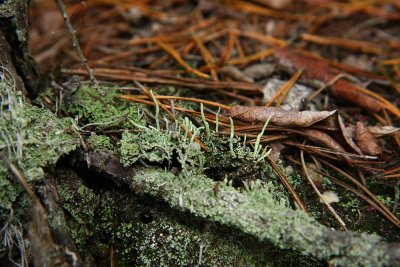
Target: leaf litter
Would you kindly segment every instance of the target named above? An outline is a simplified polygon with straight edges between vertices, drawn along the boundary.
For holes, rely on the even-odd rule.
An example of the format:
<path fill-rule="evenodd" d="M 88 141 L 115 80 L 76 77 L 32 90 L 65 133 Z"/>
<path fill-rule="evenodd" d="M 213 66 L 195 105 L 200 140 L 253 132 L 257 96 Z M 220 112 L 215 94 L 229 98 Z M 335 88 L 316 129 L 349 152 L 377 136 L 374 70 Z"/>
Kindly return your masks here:
<path fill-rule="evenodd" d="M 201 1 L 196 5 L 187 1 L 141 1 L 125 2 L 96 0 L 81 4 L 73 2 L 66 4 L 77 32 L 77 36 L 94 75 L 100 83 L 114 82 L 130 90 L 120 90 L 116 97 L 129 101 L 160 107 L 175 121 L 175 112 L 210 123 L 222 135 L 231 135 L 230 117 L 233 121 L 234 134 L 246 138 L 246 145 L 254 145 L 266 121 L 270 122 L 259 142 L 273 148 L 272 154 L 264 159 L 271 164 L 295 199 L 300 198 L 276 164 L 280 161 L 293 161 L 294 166 L 302 166 L 304 178 L 309 165 L 307 161 L 315 163 L 315 171 L 326 177 L 332 177 L 330 181 L 356 195 L 378 210 L 390 222 L 399 227 L 397 203 L 398 191 L 391 181 L 400 179 L 399 131 L 400 55 L 399 28 L 394 26 L 400 19 L 398 5 L 391 0 L 363 6 L 351 1 L 306 1 L 299 3 L 292 1 Z M 53 21 L 63 20 L 54 15 L 54 5 L 40 0 L 32 7 L 31 49 L 45 71 L 61 64 L 61 74 L 87 76 L 86 70 L 79 66 L 79 57 L 61 36 L 66 36 L 62 25 L 44 23 L 50 14 Z M 386 207 L 376 196 L 380 191 L 374 183 L 380 183 L 391 188 L 392 207 Z M 184 107 L 188 103 L 204 103 L 203 119 L 199 106 L 194 109 Z M 140 90 L 132 81 L 143 83 L 155 93 L 152 97 L 147 90 Z M 164 94 L 166 85 L 179 89 L 171 94 Z M 327 200 L 328 204 L 337 205 L 343 201 L 340 195 L 341 202 Z M 327 194 L 334 199 L 329 190 L 321 190 Z M 275 82 L 273 90 L 265 88 Z M 217 114 L 218 107 L 225 111 Z M 204 151 L 208 149 L 199 141 Z M 301 164 L 300 155 L 305 156 Z M 345 208 L 334 206 L 345 212 Z"/>

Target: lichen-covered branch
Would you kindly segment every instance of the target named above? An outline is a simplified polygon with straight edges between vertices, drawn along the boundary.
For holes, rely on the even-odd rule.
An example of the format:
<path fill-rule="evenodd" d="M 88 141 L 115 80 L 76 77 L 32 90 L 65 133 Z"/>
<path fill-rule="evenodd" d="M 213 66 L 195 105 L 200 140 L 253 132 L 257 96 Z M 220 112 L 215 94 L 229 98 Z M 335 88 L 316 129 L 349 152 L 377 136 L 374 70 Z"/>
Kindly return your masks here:
<path fill-rule="evenodd" d="M 320 259 L 327 260 L 337 266 L 400 266 L 400 248 L 399 244 L 384 243 L 379 236 L 362 233 L 346 232 L 338 232 L 330 229 L 320 224 L 299 210 L 293 210 L 286 205 L 285 201 L 280 202 L 275 199 L 273 193 L 273 188 L 257 183 L 253 184 L 250 189 L 241 192 L 227 184 L 221 184 L 216 194 L 214 189 L 216 183 L 202 174 L 178 175 L 158 168 L 142 168 L 139 170 L 127 172 L 128 176 L 119 177 L 118 182 L 123 182 L 128 185 L 134 190 L 140 190 L 155 197 L 160 198 L 168 202 L 170 206 L 183 211 L 189 211 L 194 215 L 237 228 L 244 232 L 255 236 L 261 240 L 270 242 L 283 249 L 295 249 L 305 255 L 310 255 Z M 108 159 L 104 154 L 100 157 L 92 153 L 92 165 L 115 177 L 122 165 L 116 166 L 109 170 L 107 163 L 101 159 Z M 129 180 L 129 173 L 134 173 Z"/>

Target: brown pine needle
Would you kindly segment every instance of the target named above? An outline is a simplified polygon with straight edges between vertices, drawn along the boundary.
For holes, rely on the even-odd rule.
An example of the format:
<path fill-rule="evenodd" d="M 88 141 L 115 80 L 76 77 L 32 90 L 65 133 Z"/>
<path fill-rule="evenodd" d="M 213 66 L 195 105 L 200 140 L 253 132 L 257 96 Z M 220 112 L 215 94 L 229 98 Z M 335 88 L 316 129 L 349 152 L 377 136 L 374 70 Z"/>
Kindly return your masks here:
<path fill-rule="evenodd" d="M 270 107 L 274 101 L 286 91 L 288 92 L 281 97 L 282 101 L 280 101 L 279 105 L 277 104 L 278 107 L 286 96 L 289 91 L 287 90 L 291 88 L 300 76 L 302 74 L 302 70 L 298 70 L 291 78 L 290 80 L 281 87 L 279 88 L 275 94 L 264 106 L 265 107 Z"/>
<path fill-rule="evenodd" d="M 201 113 L 200 112 L 188 109 L 175 105 L 173 107 L 174 110 L 183 112 L 184 113 L 188 113 L 193 114 L 198 117 L 200 118 L 201 117 Z M 155 103 L 153 101 L 145 100 L 141 98 L 130 98 L 129 100 L 134 102 L 152 106 L 155 106 Z M 219 115 L 219 125 L 221 125 L 225 127 L 230 127 L 229 120 L 223 116 Z M 206 114 L 205 116 L 207 121 L 216 124 L 216 116 L 212 114 Z M 172 108 L 172 106 L 167 104 L 163 104 L 165 108 L 170 109 Z M 158 96 L 154 96 L 157 98 L 158 100 Z"/>
<path fill-rule="evenodd" d="M 382 60 L 381 59 L 380 64 L 385 65 L 395 65 L 400 64 L 400 58 L 392 58 L 394 59 L 390 59 Z"/>
<path fill-rule="evenodd" d="M 302 40 L 322 45 L 339 47 L 355 51 L 359 51 L 365 53 L 381 55 L 385 54 L 384 50 L 370 43 L 362 41 L 352 40 L 342 38 L 330 37 L 324 37 L 305 33 L 301 35 Z"/>
<path fill-rule="evenodd" d="M 262 43 L 273 46 L 282 48 L 288 45 L 286 41 L 281 39 L 275 38 L 271 36 L 266 35 L 255 32 L 246 31 L 242 31 L 238 29 L 232 29 L 231 31 L 236 34 L 241 36 L 246 37 L 250 39 L 256 40 Z"/>
<path fill-rule="evenodd" d="M 307 167 L 305 163 L 303 150 L 300 150 L 300 156 L 302 168 L 304 172 L 304 175 L 309 183 L 312 187 L 315 192 L 318 196 L 321 201 L 325 204 L 328 209 L 332 214 L 334 217 L 345 230 L 348 230 L 344 222 L 334 209 L 330 204 L 331 203 L 327 202 L 318 189 L 311 178 L 310 177 L 308 172 Z"/>
<path fill-rule="evenodd" d="M 360 189 L 368 196 L 386 213 L 383 214 L 386 214 L 388 219 L 394 224 L 398 227 L 400 228 L 400 221 L 383 203 L 378 200 L 376 196 L 372 193 L 363 185 L 351 176 L 339 168 L 323 160 L 319 160 L 321 162 L 329 167 L 334 170 L 338 172 L 348 179 Z"/>
<path fill-rule="evenodd" d="M 168 96 L 158 95 L 157 94 L 156 99 L 166 99 L 181 100 L 194 102 L 199 103 L 204 103 L 202 104 L 218 107 L 220 107 L 221 109 L 228 110 L 231 108 L 229 106 L 225 105 L 215 102 L 201 99 L 195 98 L 186 97 L 172 96 Z M 118 97 L 122 99 L 131 100 L 147 98 L 149 98 L 149 96 L 145 95 L 147 96 L 141 95 L 143 96 L 133 95 L 119 95 Z M 151 100 L 151 95 L 150 98 Z"/>
<path fill-rule="evenodd" d="M 211 76 L 216 80 L 218 80 L 218 78 L 217 74 L 215 70 L 212 66 L 216 64 L 215 60 L 213 57 L 204 45 L 200 38 L 197 36 L 193 35 L 192 37 L 203 58 L 207 65 L 210 69 Z"/>
<path fill-rule="evenodd" d="M 227 62 L 227 64 L 236 65 L 246 64 L 251 62 L 256 61 L 261 59 L 266 58 L 272 55 L 274 55 L 273 54 L 275 50 L 273 49 L 266 49 L 268 50 L 264 50 L 258 53 L 253 54 L 248 56 L 243 57 L 245 58 L 240 58 L 232 59 Z"/>
<path fill-rule="evenodd" d="M 358 86 L 355 85 L 354 88 L 355 89 L 358 91 L 370 96 L 378 100 L 382 103 L 382 108 L 386 109 L 387 110 L 393 114 L 398 118 L 400 118 L 400 110 L 394 105 L 389 101 L 384 98 L 378 94 L 362 87 Z"/>
<path fill-rule="evenodd" d="M 239 38 L 238 39 L 237 35 L 233 35 L 234 41 L 234 45 L 236 49 L 238 54 L 239 54 L 239 59 L 243 60 L 245 56 L 242 46 L 241 46 Z"/>
<path fill-rule="evenodd" d="M 303 211 L 308 215 L 310 215 L 305 205 L 292 186 L 280 169 L 279 167 L 269 155 L 266 158 L 271 165 L 274 170 L 279 177 L 281 181 L 284 185 L 287 188 L 294 198 L 296 202 Z"/>
<path fill-rule="evenodd" d="M 194 74 L 197 76 L 207 79 L 211 78 L 210 77 L 210 76 L 195 69 L 194 69 L 185 62 L 176 50 L 172 47 L 161 41 L 160 41 L 156 43 L 169 54 L 185 69 L 189 72 L 193 73 Z"/>
<path fill-rule="evenodd" d="M 283 90 L 281 97 L 279 99 L 276 104 L 276 107 L 279 107 L 291 89 L 299 78 L 303 72 L 303 70 L 301 69 L 299 70 L 297 70 L 295 74 L 282 86 Z"/>
<path fill-rule="evenodd" d="M 222 52 L 220 58 L 221 62 L 225 62 L 225 61 L 229 60 L 230 56 L 231 56 L 232 50 L 234 46 L 235 40 L 235 33 L 231 30 L 229 30 L 228 33 L 228 37 L 227 44 L 225 48 Z"/>

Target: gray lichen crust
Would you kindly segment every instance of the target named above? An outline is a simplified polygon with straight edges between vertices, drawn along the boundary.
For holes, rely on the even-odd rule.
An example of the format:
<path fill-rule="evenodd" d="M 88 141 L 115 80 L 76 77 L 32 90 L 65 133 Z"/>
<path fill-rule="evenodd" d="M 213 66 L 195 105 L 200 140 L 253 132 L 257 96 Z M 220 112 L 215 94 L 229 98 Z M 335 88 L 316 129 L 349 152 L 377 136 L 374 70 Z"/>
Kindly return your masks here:
<path fill-rule="evenodd" d="M 151 195 L 158 195 L 161 188 L 165 193 L 161 195 L 170 205 L 176 208 L 189 211 L 195 215 L 230 226 L 234 226 L 244 232 L 257 237 L 262 241 L 268 241 L 283 249 L 294 249 L 305 255 L 309 255 L 319 259 L 328 260 L 333 264 L 339 266 L 388 266 L 389 260 L 384 250 L 378 249 L 381 240 L 377 235 L 359 234 L 354 234 L 350 240 L 345 233 L 336 232 L 323 226 L 301 211 L 289 208 L 284 200 L 278 202 L 273 195 L 273 188 L 257 182 L 252 184 L 250 188 L 241 192 L 227 184 L 220 184 L 218 194 L 213 191 L 215 183 L 203 175 L 199 174 L 189 176 L 181 175 L 176 176 L 173 174 L 160 169 L 142 169 L 132 179 L 133 186 L 140 184 L 144 191 Z"/>
<path fill-rule="evenodd" d="M 15 81 L 10 77 L 5 69 L 0 77 L 0 102 L 1 106 L 0 115 L 0 152 L 18 167 L 29 183 L 43 178 L 44 174 L 43 168 L 49 165 L 56 163 L 60 156 L 68 153 L 76 148 L 79 143 L 77 136 L 73 133 L 66 133 L 66 130 L 72 126 L 72 121 L 69 119 L 60 119 L 48 110 L 36 107 L 24 102 L 20 93 L 15 90 Z M 0 214 L 5 215 L 9 214 L 9 210 L 14 206 L 14 202 L 23 191 L 10 172 L 9 173 L 8 167 L 4 161 L 0 161 L 0 193 L 2 201 L 0 203 Z M 0 222 L 4 222 L 5 218 L 0 215 Z"/>

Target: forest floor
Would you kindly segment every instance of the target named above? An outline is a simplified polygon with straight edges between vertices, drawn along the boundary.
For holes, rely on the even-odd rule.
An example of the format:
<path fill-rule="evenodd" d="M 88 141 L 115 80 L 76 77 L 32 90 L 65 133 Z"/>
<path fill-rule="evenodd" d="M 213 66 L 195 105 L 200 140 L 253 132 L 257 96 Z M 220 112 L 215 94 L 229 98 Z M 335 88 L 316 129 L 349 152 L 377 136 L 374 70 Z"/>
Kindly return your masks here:
<path fill-rule="evenodd" d="M 65 1 L 66 11 L 78 39 L 74 41 L 56 1 L 37 1 L 30 3 L 30 49 L 43 74 L 43 92 L 21 111 L 38 132 L 48 132 L 45 139 L 46 147 L 35 146 L 52 152 L 38 164 L 18 164 L 44 204 L 57 203 L 58 211 L 49 211 L 50 228 L 59 230 L 58 242 L 69 248 L 83 265 L 188 266 L 285 266 L 294 265 L 309 266 L 338 265 L 383 266 L 400 264 L 397 250 L 400 240 L 400 135 L 399 131 L 400 113 L 400 4 L 396 1 L 334 1 L 324 0 L 285 1 L 251 0 L 217 1 L 147 0 L 129 1 L 93 0 L 85 2 Z M 51 126 L 35 121 L 42 116 L 52 122 Z M 59 132 L 63 132 L 57 149 L 57 139 L 50 138 Z M 62 218 L 62 226 L 56 226 L 56 218 Z M 28 157 L 40 157 L 26 150 Z M 87 58 L 88 66 L 82 64 L 83 57 Z M 83 54 L 77 52 L 78 42 Z"/>

